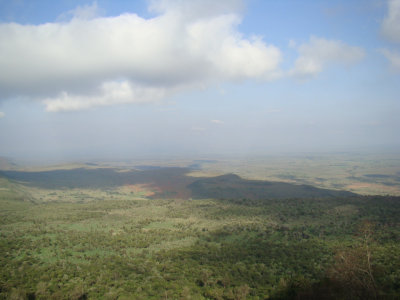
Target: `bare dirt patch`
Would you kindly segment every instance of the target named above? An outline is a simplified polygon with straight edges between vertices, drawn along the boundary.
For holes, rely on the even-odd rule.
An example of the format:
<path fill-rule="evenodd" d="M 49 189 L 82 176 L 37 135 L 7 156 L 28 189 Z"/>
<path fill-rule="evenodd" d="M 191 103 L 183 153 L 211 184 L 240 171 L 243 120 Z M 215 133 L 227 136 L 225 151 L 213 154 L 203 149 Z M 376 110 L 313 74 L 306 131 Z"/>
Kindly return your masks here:
<path fill-rule="evenodd" d="M 361 182 L 357 183 L 353 183 L 346 186 L 345 187 L 346 190 L 349 190 L 360 194 L 367 195 L 375 194 L 382 195 L 388 195 L 386 194 L 395 195 L 400 195 L 400 186 L 390 186 L 382 184 L 370 183 Z"/>
<path fill-rule="evenodd" d="M 129 185 L 126 185 L 122 188 L 126 191 L 131 192 L 135 194 L 139 194 L 145 197 L 150 197 L 155 195 L 158 190 L 156 187 L 152 186 L 149 184 L 133 184 Z"/>

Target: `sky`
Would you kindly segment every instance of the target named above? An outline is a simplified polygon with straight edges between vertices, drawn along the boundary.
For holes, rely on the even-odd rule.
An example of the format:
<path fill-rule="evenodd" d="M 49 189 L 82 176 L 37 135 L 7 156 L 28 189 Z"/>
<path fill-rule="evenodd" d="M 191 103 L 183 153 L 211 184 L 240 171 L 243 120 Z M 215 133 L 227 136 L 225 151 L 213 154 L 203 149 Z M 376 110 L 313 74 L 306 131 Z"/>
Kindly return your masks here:
<path fill-rule="evenodd" d="M 330 1 L 258 0 L 152 0 L 148 1 L 0 0 L 0 155 L 20 159 L 127 159 L 144 156 L 260 155 L 277 153 L 355 151 L 400 151 L 400 0 L 334 0 Z"/>

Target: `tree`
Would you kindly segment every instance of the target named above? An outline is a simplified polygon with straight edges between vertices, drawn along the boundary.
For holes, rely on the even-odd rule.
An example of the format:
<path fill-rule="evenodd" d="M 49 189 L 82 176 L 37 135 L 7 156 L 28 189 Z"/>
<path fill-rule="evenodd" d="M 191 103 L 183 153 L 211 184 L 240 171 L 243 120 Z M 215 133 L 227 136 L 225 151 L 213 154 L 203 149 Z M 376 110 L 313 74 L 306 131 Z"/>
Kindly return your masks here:
<path fill-rule="evenodd" d="M 373 224 L 369 222 L 364 222 L 360 229 L 358 237 L 358 242 L 354 247 L 338 251 L 335 257 L 335 263 L 328 273 L 328 277 L 333 281 L 346 296 L 352 299 L 377 299 L 377 289 L 374 275 L 373 256 L 371 246 L 373 231 Z"/>

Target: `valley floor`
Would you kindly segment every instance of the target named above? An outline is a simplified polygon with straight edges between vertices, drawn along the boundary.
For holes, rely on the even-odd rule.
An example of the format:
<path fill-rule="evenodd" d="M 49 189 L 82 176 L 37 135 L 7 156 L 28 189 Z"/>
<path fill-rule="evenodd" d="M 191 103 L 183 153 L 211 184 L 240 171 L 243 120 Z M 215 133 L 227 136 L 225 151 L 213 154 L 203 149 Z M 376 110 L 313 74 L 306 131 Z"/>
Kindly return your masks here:
<path fill-rule="evenodd" d="M 150 199 L 145 187 L 136 188 L 122 187 L 106 189 L 61 189 L 55 190 L 24 186 L 0 177 L 0 221 L 0 298 L 7 299 L 282 299 L 371 299 L 397 299 L 400 294 L 400 241 L 399 237 L 400 199 L 395 197 L 365 197 L 361 196 L 325 199 L 308 199 L 254 200 L 238 199 L 214 200 Z"/>

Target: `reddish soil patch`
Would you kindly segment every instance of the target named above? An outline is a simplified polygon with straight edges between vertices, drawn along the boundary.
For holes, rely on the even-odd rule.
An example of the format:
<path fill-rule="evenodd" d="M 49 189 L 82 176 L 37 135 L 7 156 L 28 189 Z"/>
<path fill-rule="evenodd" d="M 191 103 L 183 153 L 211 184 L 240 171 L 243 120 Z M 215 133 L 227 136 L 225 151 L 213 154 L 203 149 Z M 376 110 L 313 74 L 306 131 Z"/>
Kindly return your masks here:
<path fill-rule="evenodd" d="M 142 196 L 149 197 L 153 196 L 157 193 L 155 192 L 159 192 L 157 188 L 152 186 L 148 184 L 133 184 L 129 185 L 126 185 L 124 186 L 127 190 L 136 194 L 141 193 L 144 195 Z"/>

